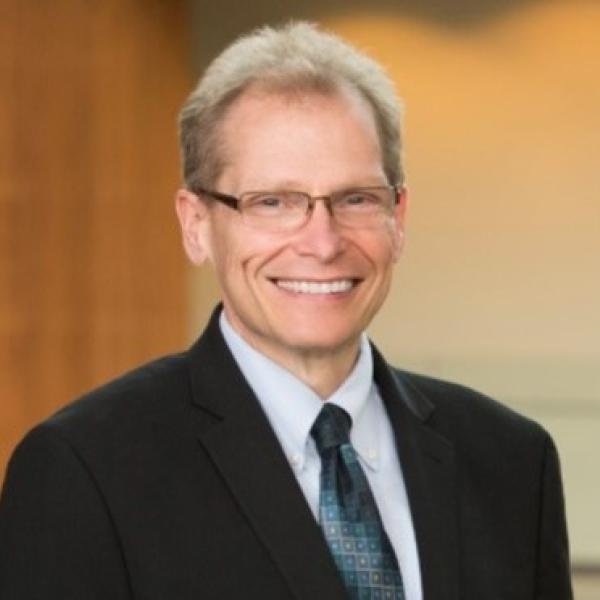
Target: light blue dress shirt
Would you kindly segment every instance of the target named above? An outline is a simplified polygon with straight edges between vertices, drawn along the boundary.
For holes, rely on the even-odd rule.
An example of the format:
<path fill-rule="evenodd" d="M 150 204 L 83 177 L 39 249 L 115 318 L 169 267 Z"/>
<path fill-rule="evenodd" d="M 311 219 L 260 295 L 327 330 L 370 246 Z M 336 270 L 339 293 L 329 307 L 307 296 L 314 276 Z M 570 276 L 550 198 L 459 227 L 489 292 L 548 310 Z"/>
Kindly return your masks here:
<path fill-rule="evenodd" d="M 404 583 L 406 600 L 422 600 L 422 590 L 416 540 L 401 467 L 397 455 L 393 432 L 383 403 L 373 379 L 372 353 L 367 337 L 364 333 L 361 339 L 359 357 L 353 370 L 341 385 L 326 401 L 334 403 L 348 412 L 353 420 L 350 438 L 370 485 L 386 531 L 398 559 Z M 242 372 L 259 401 L 290 464 L 314 516 L 318 520 L 320 459 L 309 432 L 322 406 L 323 400 L 310 388 L 290 372 L 250 346 L 231 326 L 222 311 L 220 318 L 220 327 L 226 342 Z"/>

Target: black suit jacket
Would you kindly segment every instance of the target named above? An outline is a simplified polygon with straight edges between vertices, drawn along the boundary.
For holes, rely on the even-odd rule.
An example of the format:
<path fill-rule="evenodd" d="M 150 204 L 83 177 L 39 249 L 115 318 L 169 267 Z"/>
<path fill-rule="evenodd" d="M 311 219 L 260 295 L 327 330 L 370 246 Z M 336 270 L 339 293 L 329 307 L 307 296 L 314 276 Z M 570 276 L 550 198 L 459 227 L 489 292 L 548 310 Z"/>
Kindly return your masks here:
<path fill-rule="evenodd" d="M 30 432 L 14 453 L 9 466 L 0 504 L 0 598 L 4 600 L 89 600 L 102 599 L 185 600 L 236 598 L 331 600 L 344 598 L 344 591 L 325 542 L 266 417 L 223 341 L 215 315 L 204 334 L 189 352 L 157 360 L 78 400 Z M 563 499 L 556 451 L 548 435 L 537 425 L 471 390 L 390 368 L 375 349 L 375 378 L 393 426 L 415 526 L 425 600 L 566 600 L 571 598 Z"/>

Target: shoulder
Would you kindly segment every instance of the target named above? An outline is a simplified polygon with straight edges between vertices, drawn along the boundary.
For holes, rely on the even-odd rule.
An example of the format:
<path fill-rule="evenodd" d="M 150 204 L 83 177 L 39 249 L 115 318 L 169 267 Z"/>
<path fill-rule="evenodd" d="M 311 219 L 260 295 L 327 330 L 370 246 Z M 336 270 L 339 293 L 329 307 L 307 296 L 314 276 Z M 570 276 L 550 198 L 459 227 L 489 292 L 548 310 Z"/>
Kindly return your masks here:
<path fill-rule="evenodd" d="M 548 432 L 534 420 L 477 391 L 462 385 L 425 376 L 394 369 L 394 374 L 406 396 L 419 398 L 422 405 L 427 403 L 429 408 L 426 418 L 422 419 L 417 430 L 432 434 L 449 449 L 454 458 L 463 491 L 476 490 L 486 495 L 497 494 L 499 498 L 507 499 L 507 485 L 513 498 L 523 497 L 527 503 L 536 496 L 529 494 L 531 490 L 541 490 L 544 485 L 558 498 L 561 489 L 559 459 L 554 442 Z M 519 489 L 525 490 L 522 497 Z"/>
<path fill-rule="evenodd" d="M 189 373 L 187 352 L 160 358 L 139 367 L 85 394 L 66 405 L 34 428 L 25 438 L 25 444 L 32 444 L 34 440 L 57 441 L 75 447 L 91 447 L 95 444 L 107 444 L 114 441 L 130 438 L 132 433 L 153 419 L 168 420 L 170 415 L 181 415 L 189 404 Z"/>
<path fill-rule="evenodd" d="M 431 410 L 427 424 L 444 436 L 461 446 L 485 446 L 487 450 L 491 447 L 508 452 L 517 447 L 529 446 L 541 449 L 548 445 L 552 446 L 552 440 L 543 427 L 532 419 L 519 413 L 502 403 L 480 392 L 460 384 L 398 369 L 393 369 L 394 375 L 409 395 L 417 397 L 430 404 Z"/>

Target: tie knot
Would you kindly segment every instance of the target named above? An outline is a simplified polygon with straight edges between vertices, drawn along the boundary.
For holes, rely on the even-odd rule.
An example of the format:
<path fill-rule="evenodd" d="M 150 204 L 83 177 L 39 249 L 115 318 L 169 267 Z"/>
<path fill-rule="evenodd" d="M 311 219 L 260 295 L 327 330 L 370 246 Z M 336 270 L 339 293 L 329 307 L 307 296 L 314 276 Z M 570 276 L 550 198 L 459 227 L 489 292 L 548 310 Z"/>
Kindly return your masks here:
<path fill-rule="evenodd" d="M 316 444 L 317 449 L 320 455 L 326 450 L 332 448 L 337 447 L 345 443 L 349 443 L 349 434 L 352 421 L 350 415 L 343 409 L 331 403 L 325 403 L 314 423 L 310 432 Z"/>

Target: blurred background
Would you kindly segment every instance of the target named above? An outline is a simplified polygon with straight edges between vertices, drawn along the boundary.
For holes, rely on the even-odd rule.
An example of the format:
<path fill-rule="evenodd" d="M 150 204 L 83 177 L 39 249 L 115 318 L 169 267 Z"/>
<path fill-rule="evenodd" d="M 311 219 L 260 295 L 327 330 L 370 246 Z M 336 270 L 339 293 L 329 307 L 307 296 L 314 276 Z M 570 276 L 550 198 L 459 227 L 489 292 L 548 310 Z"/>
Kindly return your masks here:
<path fill-rule="evenodd" d="M 201 329 L 218 296 L 211 272 L 190 269 L 184 260 L 173 211 L 173 194 L 179 182 L 176 117 L 180 105 L 209 60 L 234 37 L 258 25 L 304 17 L 344 36 L 387 66 L 406 105 L 406 160 L 411 201 L 407 245 L 389 301 L 369 332 L 393 364 L 473 386 L 541 422 L 553 434 L 562 457 L 577 596 L 581 600 L 600 596 L 600 378 L 600 2 L 581 0 L 405 0 L 304 0 L 290 9 L 275 0 L 256 0 L 244 8 L 237 1 L 129 0 L 0 0 L 0 477 L 14 445 L 31 426 L 83 392 L 147 359 L 185 347 Z"/>

